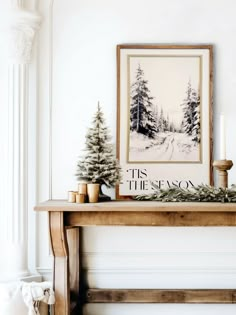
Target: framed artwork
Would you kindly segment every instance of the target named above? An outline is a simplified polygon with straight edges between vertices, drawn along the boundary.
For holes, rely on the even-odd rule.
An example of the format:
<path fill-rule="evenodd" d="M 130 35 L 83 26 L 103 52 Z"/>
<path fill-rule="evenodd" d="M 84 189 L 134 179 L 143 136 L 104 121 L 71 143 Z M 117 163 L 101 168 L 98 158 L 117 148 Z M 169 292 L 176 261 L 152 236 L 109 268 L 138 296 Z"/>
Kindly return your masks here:
<path fill-rule="evenodd" d="M 213 184 L 212 159 L 212 105 L 213 73 L 212 61 L 213 49 L 211 45 L 177 45 L 173 46 L 147 45 L 118 45 L 117 50 L 117 96 L 118 100 L 117 117 L 117 154 L 122 170 L 123 178 L 117 190 L 117 199 L 125 199 L 136 195 L 153 193 L 153 184 L 159 188 L 167 188 L 174 186 L 189 188 L 201 184 Z"/>

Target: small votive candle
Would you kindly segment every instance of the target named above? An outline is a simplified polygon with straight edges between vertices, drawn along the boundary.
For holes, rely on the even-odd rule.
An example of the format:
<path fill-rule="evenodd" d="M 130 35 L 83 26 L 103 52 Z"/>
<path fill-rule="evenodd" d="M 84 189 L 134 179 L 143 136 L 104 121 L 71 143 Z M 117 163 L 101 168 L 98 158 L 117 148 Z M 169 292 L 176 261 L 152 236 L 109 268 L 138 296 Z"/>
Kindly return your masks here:
<path fill-rule="evenodd" d="M 85 203 L 86 197 L 86 195 L 84 194 L 77 193 L 76 196 L 76 203 Z"/>
<path fill-rule="evenodd" d="M 68 202 L 73 203 L 77 202 L 76 201 L 76 193 L 78 192 L 72 191 L 68 191 Z"/>
<path fill-rule="evenodd" d="M 78 190 L 79 194 L 87 195 L 87 184 L 85 183 L 79 183 L 78 186 Z"/>

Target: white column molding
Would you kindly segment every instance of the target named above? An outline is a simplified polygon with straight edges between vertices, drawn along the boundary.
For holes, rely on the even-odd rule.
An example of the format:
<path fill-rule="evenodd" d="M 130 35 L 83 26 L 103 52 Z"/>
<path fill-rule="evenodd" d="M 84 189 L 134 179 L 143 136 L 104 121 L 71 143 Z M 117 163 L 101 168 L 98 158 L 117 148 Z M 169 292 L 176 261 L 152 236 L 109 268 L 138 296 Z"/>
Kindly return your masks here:
<path fill-rule="evenodd" d="M 11 0 L 11 4 L 12 8 L 23 8 L 24 4 L 24 0 Z"/>
<path fill-rule="evenodd" d="M 25 10 L 18 6 L 13 9 L 11 13 L 10 41 L 9 46 L 10 44 L 10 57 L 13 63 L 22 64 L 26 64 L 30 63 L 33 44 L 36 32 L 40 28 L 41 17 L 36 12 L 30 11 Z"/>
<path fill-rule="evenodd" d="M 9 97 L 8 110 L 8 163 L 9 167 L 8 172 L 8 182 L 7 215 L 7 226 L 6 241 L 7 245 L 5 279 L 9 280 L 23 277 L 29 275 L 28 268 L 27 250 L 28 224 L 27 216 L 28 210 L 28 138 L 29 134 L 28 129 L 28 107 L 29 65 L 31 58 L 33 43 L 36 32 L 39 28 L 40 24 L 40 17 L 36 12 L 27 11 L 23 9 L 22 1 L 14 1 L 14 8 L 12 11 L 10 29 L 10 59 L 8 81 L 9 90 L 8 93 Z"/>

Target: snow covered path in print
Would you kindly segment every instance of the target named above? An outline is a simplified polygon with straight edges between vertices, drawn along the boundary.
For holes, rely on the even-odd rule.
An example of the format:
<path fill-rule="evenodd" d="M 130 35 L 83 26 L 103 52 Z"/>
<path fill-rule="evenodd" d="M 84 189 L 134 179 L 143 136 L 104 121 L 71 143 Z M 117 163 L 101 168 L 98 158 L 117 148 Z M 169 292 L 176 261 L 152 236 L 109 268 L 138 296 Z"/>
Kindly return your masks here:
<path fill-rule="evenodd" d="M 150 139 L 140 134 L 135 133 L 131 133 L 130 139 L 129 162 L 150 161 L 164 161 L 176 162 L 184 161 L 182 162 L 191 161 L 195 162 L 199 161 L 200 154 L 199 153 L 199 145 L 195 145 L 191 138 L 182 133 L 176 133 L 168 132 L 164 133 L 160 133 L 155 139 Z"/>

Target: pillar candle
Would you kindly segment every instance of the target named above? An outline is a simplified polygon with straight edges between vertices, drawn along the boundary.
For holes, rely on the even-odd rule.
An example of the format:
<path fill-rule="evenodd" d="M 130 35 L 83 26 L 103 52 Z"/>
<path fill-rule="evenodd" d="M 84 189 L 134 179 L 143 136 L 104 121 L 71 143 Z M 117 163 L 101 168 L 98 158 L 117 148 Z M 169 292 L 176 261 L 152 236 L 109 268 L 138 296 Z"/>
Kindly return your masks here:
<path fill-rule="evenodd" d="M 76 194 L 76 203 L 85 203 L 86 199 L 86 195 L 84 194 L 78 194 L 80 193 Z"/>
<path fill-rule="evenodd" d="M 77 202 L 76 201 L 76 192 L 72 191 L 68 191 L 68 202 L 73 203 Z"/>
<path fill-rule="evenodd" d="M 78 186 L 78 190 L 79 194 L 83 194 L 86 195 L 87 193 L 87 183 L 79 183 Z"/>

